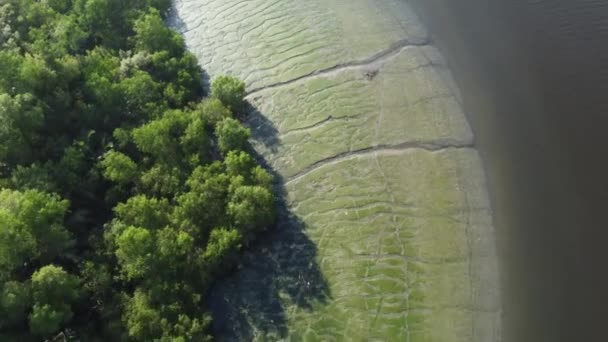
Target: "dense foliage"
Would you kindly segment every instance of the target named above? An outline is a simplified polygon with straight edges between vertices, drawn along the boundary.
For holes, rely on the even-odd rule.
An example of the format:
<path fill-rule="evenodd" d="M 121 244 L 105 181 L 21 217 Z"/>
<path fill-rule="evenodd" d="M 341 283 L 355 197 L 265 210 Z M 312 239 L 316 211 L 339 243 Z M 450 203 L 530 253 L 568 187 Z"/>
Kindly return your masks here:
<path fill-rule="evenodd" d="M 209 317 L 205 304 L 205 293 L 214 279 L 233 266 L 240 250 L 258 232 L 274 224 L 275 216 L 272 178 L 248 152 L 250 131 L 239 122 L 244 112 L 244 83 L 229 76 L 218 77 L 212 84 L 210 97 L 204 99 L 197 60 L 186 51 L 181 36 L 166 26 L 163 16 L 170 0 L 4 0 L 0 6 L 0 341 L 53 339 L 161 341 L 200 341 L 208 338 Z"/>

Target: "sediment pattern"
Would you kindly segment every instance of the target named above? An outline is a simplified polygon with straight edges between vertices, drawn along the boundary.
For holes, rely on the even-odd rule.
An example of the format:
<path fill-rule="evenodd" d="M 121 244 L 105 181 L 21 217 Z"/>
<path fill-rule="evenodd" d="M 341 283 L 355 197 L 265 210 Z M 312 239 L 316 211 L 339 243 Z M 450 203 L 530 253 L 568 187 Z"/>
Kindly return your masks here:
<path fill-rule="evenodd" d="M 492 219 L 482 166 L 474 145 L 474 137 L 462 111 L 458 92 L 444 61 L 405 2 L 396 0 L 225 0 L 181 0 L 176 3 L 175 23 L 211 77 L 223 72 L 239 76 L 247 82 L 252 111 L 248 122 L 253 131 L 253 146 L 275 172 L 284 193 L 284 208 L 278 229 L 246 255 L 242 267 L 212 291 L 216 332 L 226 340 L 290 340 L 467 341 L 498 341 L 500 334 L 500 309 Z"/>

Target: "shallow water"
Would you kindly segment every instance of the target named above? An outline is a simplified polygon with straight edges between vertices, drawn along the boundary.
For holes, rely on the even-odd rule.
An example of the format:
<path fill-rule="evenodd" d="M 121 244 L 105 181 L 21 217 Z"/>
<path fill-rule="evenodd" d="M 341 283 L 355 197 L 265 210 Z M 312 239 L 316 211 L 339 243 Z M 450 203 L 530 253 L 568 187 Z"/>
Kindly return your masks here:
<path fill-rule="evenodd" d="M 416 8 L 447 58 L 463 95 L 464 106 L 471 120 L 488 173 L 499 243 L 502 268 L 505 341 L 606 341 L 605 317 L 608 306 L 606 268 L 608 240 L 606 206 L 608 202 L 608 167 L 606 155 L 606 129 L 608 122 L 608 2 L 595 0 L 461 0 L 415 0 Z"/>
<path fill-rule="evenodd" d="M 407 2 L 397 0 L 225 0 L 177 0 L 174 21 L 212 79 L 222 71 L 245 79 L 252 108 L 248 123 L 253 130 L 253 146 L 277 176 L 283 207 L 279 227 L 250 249 L 238 271 L 214 288 L 210 297 L 215 332 L 224 340 L 329 340 L 436 341 L 495 341 L 499 339 L 501 309 L 492 214 L 481 160 L 474 143 L 475 138 L 463 110 L 459 92 L 442 57 Z"/>

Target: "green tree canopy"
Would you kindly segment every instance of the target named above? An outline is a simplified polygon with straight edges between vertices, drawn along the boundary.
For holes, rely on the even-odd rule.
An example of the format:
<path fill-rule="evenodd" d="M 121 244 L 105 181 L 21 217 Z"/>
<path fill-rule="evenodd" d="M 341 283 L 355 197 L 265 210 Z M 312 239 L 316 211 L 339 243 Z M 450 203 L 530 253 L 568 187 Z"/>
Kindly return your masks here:
<path fill-rule="evenodd" d="M 272 194 L 268 189 L 258 186 L 241 186 L 236 189 L 230 198 L 228 206 L 228 212 L 235 226 L 245 235 L 267 227 L 273 223 L 275 215 L 274 210 L 274 198 Z"/>
<path fill-rule="evenodd" d="M 30 317 L 30 328 L 33 334 L 43 336 L 50 334 L 59 330 L 61 324 L 71 319 L 73 313 L 71 309 L 71 304 L 75 302 L 79 296 L 78 289 L 79 281 L 77 277 L 69 274 L 60 267 L 53 265 L 49 265 L 43 267 L 34 273 L 31 279 L 32 293 L 32 297 L 34 305 Z"/>
<path fill-rule="evenodd" d="M 199 116 L 204 122 L 212 126 L 216 125 L 224 119 L 232 117 L 232 113 L 219 99 L 215 98 L 209 98 L 204 100 L 196 107 L 195 111 L 195 115 Z"/>
<path fill-rule="evenodd" d="M 5 93 L 0 95 L 0 142 L 0 163 L 5 163 L 12 165 L 19 163 L 25 163 L 31 161 L 35 152 L 34 149 L 40 138 L 38 132 L 42 127 L 44 118 L 42 108 L 33 95 L 28 93 L 11 96 Z"/>
<path fill-rule="evenodd" d="M 153 234 L 148 229 L 130 226 L 119 235 L 116 239 L 116 247 L 117 245 L 116 256 L 121 266 L 122 271 L 129 280 L 138 279 L 150 274 L 153 269 L 154 256 L 155 250 Z"/>
<path fill-rule="evenodd" d="M 134 181 L 137 175 L 137 164 L 130 158 L 123 153 L 112 150 L 105 154 L 101 163 L 105 177 L 110 180 L 121 184 L 125 184 Z"/>
<path fill-rule="evenodd" d="M 5 189 L 0 191 L 0 267 L 3 275 L 21 266 L 28 261 L 40 260 L 42 262 L 49 262 L 63 252 L 71 245 L 70 235 L 63 225 L 63 220 L 68 208 L 68 202 L 60 200 L 57 196 L 51 195 L 35 190 L 27 190 L 22 192 Z"/>
<path fill-rule="evenodd" d="M 161 319 L 160 312 L 152 307 L 148 295 L 142 291 L 136 291 L 131 299 L 129 299 L 127 303 L 127 308 L 125 312 L 124 319 L 128 332 L 129 336 L 140 341 L 150 341 L 162 336 Z"/>
<path fill-rule="evenodd" d="M 159 11 L 153 9 L 135 21 L 133 28 L 135 32 L 133 39 L 134 44 L 136 49 L 150 52 L 163 51 L 167 51 L 172 55 L 177 56 L 182 54 L 184 50 L 183 47 L 184 46 L 183 39 L 176 31 L 172 30 L 166 26 L 161 17 Z"/>
<path fill-rule="evenodd" d="M 245 83 L 239 79 L 229 76 L 220 76 L 213 80 L 211 87 L 211 96 L 218 99 L 235 114 L 242 114 L 244 111 L 245 101 L 244 103 L 245 91 Z"/>
<path fill-rule="evenodd" d="M 31 306 L 30 290 L 27 284 L 16 281 L 7 281 L 1 286 L 0 301 L 0 314 L 2 318 L 0 321 L 0 329 L 9 327 L 22 321 L 26 318 L 27 311 Z"/>
<path fill-rule="evenodd" d="M 241 123 L 245 114 L 245 82 L 229 76 L 219 76 L 211 84 L 210 98 L 203 98 L 202 71 L 195 56 L 187 51 L 182 37 L 165 23 L 171 0 L 7 0 L 0 3 L 0 340 L 47 340 L 62 335 L 74 340 L 183 341 L 207 341 L 210 321 L 206 296 L 215 279 L 233 268 L 241 250 L 261 230 L 273 224 L 275 217 L 272 177 L 249 153 L 250 130 Z"/>
<path fill-rule="evenodd" d="M 171 207 L 167 199 L 150 198 L 143 195 L 138 195 L 128 199 L 127 203 L 120 203 L 114 208 L 117 218 L 127 225 L 142 227 L 155 230 L 162 228 L 169 224 L 169 216 Z"/>
<path fill-rule="evenodd" d="M 248 145 L 248 140 L 251 134 L 249 129 L 242 126 L 237 120 L 230 118 L 225 118 L 218 124 L 217 131 L 218 143 L 221 151 L 226 154 L 231 151 L 246 150 Z"/>

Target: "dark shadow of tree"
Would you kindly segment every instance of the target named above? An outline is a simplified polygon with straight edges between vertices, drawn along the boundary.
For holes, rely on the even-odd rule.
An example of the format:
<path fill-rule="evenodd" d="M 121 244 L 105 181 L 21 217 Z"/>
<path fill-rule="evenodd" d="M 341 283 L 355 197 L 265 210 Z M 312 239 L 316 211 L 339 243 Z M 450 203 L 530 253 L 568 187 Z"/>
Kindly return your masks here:
<path fill-rule="evenodd" d="M 263 144 L 268 150 L 274 153 L 277 152 L 277 148 L 280 144 L 280 140 L 278 135 L 278 131 L 273 122 L 271 121 L 256 108 L 249 106 L 248 115 L 246 122 L 247 126 L 251 128 L 252 138 L 258 142 Z M 275 172 L 268 166 L 267 166 L 268 171 Z M 264 162 L 260 155 L 260 162 Z"/>
<path fill-rule="evenodd" d="M 254 153 L 259 162 L 275 177 L 277 193 L 278 218 L 276 227 L 259 236 L 246 250 L 237 269 L 228 276 L 217 282 L 210 291 L 208 303 L 213 315 L 213 332 L 218 339 L 224 341 L 250 341 L 256 338 L 264 340 L 276 340 L 288 336 L 287 306 L 294 306 L 300 309 L 311 310 L 314 303 L 326 303 L 330 296 L 330 290 L 317 262 L 317 248 L 305 233 L 305 224 L 289 210 L 286 201 L 286 191 L 282 177 L 266 163 L 262 156 Z M 252 129 L 253 138 L 261 142 L 272 151 L 280 144 L 276 127 L 255 108 L 251 108 L 246 122 Z"/>

